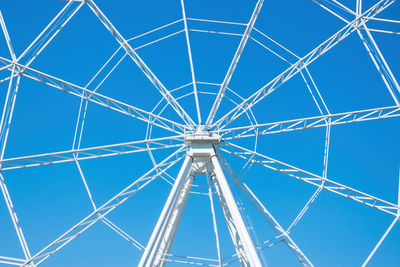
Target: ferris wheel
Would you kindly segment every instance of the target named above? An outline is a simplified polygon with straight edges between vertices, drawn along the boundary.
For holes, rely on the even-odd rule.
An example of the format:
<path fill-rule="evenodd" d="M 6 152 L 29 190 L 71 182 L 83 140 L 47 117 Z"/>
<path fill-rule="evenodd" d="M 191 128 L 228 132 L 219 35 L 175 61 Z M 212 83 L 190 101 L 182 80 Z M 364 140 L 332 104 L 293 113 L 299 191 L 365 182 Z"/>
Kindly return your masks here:
<path fill-rule="evenodd" d="M 357 265 L 395 266 L 399 263 L 400 177 L 399 173 L 400 87 L 398 81 L 400 54 L 398 50 L 400 15 L 398 3 L 394 0 L 354 1 L 317 0 L 288 3 L 256 1 L 161 1 L 157 3 L 128 3 L 86 0 L 49 1 L 49 10 L 27 4 L 26 11 L 17 14 L 23 3 L 1 3 L 0 92 L 4 105 L 1 121 L 0 158 L 1 164 L 0 185 L 3 198 L 0 208 L 0 265 L 19 266 L 165 266 L 195 265 L 200 266 L 350 266 Z M 22 29 L 37 26 L 30 16 L 37 16 L 41 30 L 26 47 Z"/>

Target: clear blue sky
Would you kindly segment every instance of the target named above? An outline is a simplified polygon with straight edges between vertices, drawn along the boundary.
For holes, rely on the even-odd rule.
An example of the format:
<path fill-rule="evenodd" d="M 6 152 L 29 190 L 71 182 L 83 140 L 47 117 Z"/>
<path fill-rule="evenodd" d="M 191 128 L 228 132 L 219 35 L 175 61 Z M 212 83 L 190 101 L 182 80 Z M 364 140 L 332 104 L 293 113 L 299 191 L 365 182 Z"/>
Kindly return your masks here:
<path fill-rule="evenodd" d="M 67 163 L 50 166 L 8 171 L 3 173 L 23 230 L 33 255 L 91 212 L 92 208 L 75 164 Z M 323 191 L 291 234 L 292 238 L 316 266 L 360 266 L 393 219 L 390 215 L 331 193 Z M 332 127 L 329 159 L 328 178 L 397 204 L 400 161 L 399 118 L 387 119 Z M 71 149 L 80 99 L 24 77 L 21 82 L 9 138 L 5 153 L 5 158 Z M 353 34 L 311 65 L 309 69 L 331 113 L 395 105 L 357 34 Z M 30 66 L 83 87 L 119 46 L 89 8 L 85 5 Z M 346 24 L 310 1 L 265 1 L 255 27 L 302 57 Z M 141 257 L 140 251 L 100 222 L 44 262 L 42 266 L 135 266 Z M 254 166 L 244 175 L 244 180 L 280 223 L 286 229 L 317 188 L 258 166 Z M 182 18 L 180 1 L 112 1 L 96 0 L 97 4 L 123 36 L 127 39 Z M 81 165 L 96 204 L 101 205 L 153 166 L 147 153 L 81 161 Z M 322 170 L 325 129 L 320 128 L 258 137 L 258 152 L 320 175 Z M 159 178 L 110 214 L 110 219 L 145 246 L 171 187 Z M 38 1 L 2 0 L 0 5 L 17 57 L 67 2 L 54 0 Z M 208 197 L 192 194 L 189 199 L 171 254 L 217 258 Z M 83 133 L 82 148 L 145 139 L 146 124 L 124 115 L 90 103 Z M 241 37 L 190 32 L 196 80 L 221 84 Z M 136 51 L 170 91 L 191 81 L 184 33 L 180 34 Z M 256 106 L 253 111 L 258 123 L 320 115 L 301 77 L 297 75 Z M 247 97 L 290 66 L 254 41 L 249 39 L 229 87 L 243 97 Z M 130 58 L 126 57 L 99 89 L 100 93 L 150 111 L 160 99 L 160 95 Z M 186 0 L 187 17 L 247 23 L 257 1 Z M 23 257 L 19 244 L 2 197 L 0 203 L 0 256 Z M 372 260 L 370 266 L 400 266 L 400 227 L 397 223 Z M 399 36 L 372 33 L 396 79 L 400 79 Z M 245 210 L 254 226 L 253 238 L 261 242 L 274 237 L 274 233 L 262 217 L 236 188 L 234 195 L 243 201 Z M 262 252 L 269 266 L 296 266 L 296 257 L 281 243 Z M 223 259 L 235 253 L 218 203 L 216 207 Z M 240 33 L 245 29 L 240 26 L 224 26 L 190 21 L 189 28 Z M 135 47 L 182 29 L 183 23 L 130 43 Z M 395 3 L 378 16 L 382 18 L 400 20 L 399 4 Z M 255 38 L 292 62 L 296 59 L 256 33 Z M 215 96 L 201 95 L 202 117 L 206 117 Z M 399 24 L 372 22 L 369 27 L 400 32 Z M 180 103 L 195 120 L 195 110 L 193 97 L 186 97 Z M 225 155 L 235 171 L 240 172 L 245 161 Z M 0 57 L 11 58 L 2 34 L 0 40 Z M 219 87 L 199 84 L 199 90 L 216 93 Z M 173 150 L 154 152 L 155 161 L 160 161 Z M 234 107 L 232 103 L 224 101 L 217 116 Z M 255 140 L 251 138 L 237 143 L 251 149 Z M 0 102 L 4 102 L 7 84 L 0 85 Z M 168 108 L 162 115 L 173 120 L 178 119 Z M 153 137 L 168 136 L 166 131 L 154 130 Z M 233 125 L 248 125 L 249 121 L 244 116 Z M 355 11 L 355 0 L 341 1 Z M 364 1 L 364 11 L 378 1 Z M 179 170 L 179 164 L 168 172 L 175 177 Z M 196 183 L 205 185 L 205 177 L 197 177 Z M 2 71 L 0 78 L 4 78 L 10 72 Z"/>

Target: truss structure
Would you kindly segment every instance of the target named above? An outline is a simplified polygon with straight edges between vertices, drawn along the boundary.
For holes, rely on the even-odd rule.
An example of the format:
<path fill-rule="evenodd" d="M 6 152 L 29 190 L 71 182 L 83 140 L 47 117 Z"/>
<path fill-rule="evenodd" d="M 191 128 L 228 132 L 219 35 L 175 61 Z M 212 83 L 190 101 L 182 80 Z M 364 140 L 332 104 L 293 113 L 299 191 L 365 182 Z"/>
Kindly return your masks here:
<path fill-rule="evenodd" d="M 0 24 L 9 56 L 0 55 L 1 90 L 5 92 L 4 106 L 0 124 L 0 184 L 2 195 L 19 242 L 23 257 L 0 255 L 0 265 L 37 266 L 59 253 L 66 246 L 73 246 L 73 241 L 98 222 L 102 223 L 133 246 L 141 253 L 140 262 L 129 264 L 143 266 L 163 266 L 169 263 L 206 266 L 225 266 L 238 263 L 243 266 L 261 266 L 266 265 L 262 252 L 278 244 L 283 244 L 302 266 L 313 266 L 313 253 L 302 249 L 302 241 L 293 239 L 293 232 L 321 193 L 325 191 L 392 217 L 392 222 L 360 265 L 366 266 L 400 219 L 400 194 L 397 204 L 339 182 L 327 174 L 331 134 L 331 130 L 339 125 L 351 126 L 359 123 L 366 124 L 384 119 L 389 122 L 395 122 L 393 130 L 397 132 L 400 113 L 400 87 L 396 76 L 391 69 L 373 36 L 377 34 L 400 35 L 400 32 L 370 27 L 370 21 L 380 22 L 392 25 L 400 24 L 398 20 L 379 17 L 381 12 L 395 8 L 396 0 L 376 0 L 372 6 L 364 9 L 362 0 L 355 0 L 354 10 L 337 0 L 311 0 L 322 9 L 346 25 L 303 56 L 299 56 L 257 28 L 257 20 L 265 3 L 261 0 L 255 1 L 251 15 L 245 23 L 189 17 L 184 0 L 180 0 L 182 18 L 129 39 L 123 36 L 101 8 L 92 0 L 70 0 L 59 12 L 24 51 L 18 56 L 14 50 L 14 41 L 10 38 L 5 19 L 0 11 Z M 93 211 L 39 250 L 32 251 L 23 228 L 23 221 L 18 221 L 17 212 L 21 207 L 14 206 L 11 193 L 7 186 L 7 171 L 70 163 L 78 170 Z M 28 79 L 77 97 L 80 103 L 73 139 L 72 149 L 68 150 L 5 158 L 5 153 L 21 81 Z M 335 47 L 351 35 L 357 36 L 383 81 L 382 88 L 376 88 L 391 97 L 392 105 L 337 113 L 331 113 L 308 67 L 329 51 L 334 51 Z M 82 8 L 89 8 L 119 47 L 86 85 L 75 84 L 30 66 L 52 42 Z M 245 181 L 247 170 L 260 166 L 315 187 L 315 191 L 289 226 L 283 226 Z M 85 176 L 85 170 L 81 165 L 82 161 L 108 157 L 121 157 L 135 153 L 148 154 L 154 166 L 142 175 L 138 175 L 130 184 L 101 204 L 95 202 Z M 163 180 L 171 185 L 170 192 L 146 246 L 138 241 L 109 218 L 109 214 L 155 180 Z M 256 147 L 266 135 L 308 131 L 314 128 L 325 128 L 323 170 L 321 174 L 308 171 L 259 152 Z M 188 199 L 191 193 L 209 198 L 217 253 L 217 258 L 171 254 L 171 248 Z M 130 117 L 134 123 L 146 123 L 145 139 L 121 143 L 85 147 L 81 146 L 89 102 L 105 110 Z M 197 79 L 190 36 L 194 33 L 213 34 L 241 38 L 221 83 L 203 82 Z M 185 37 L 191 81 L 175 89 L 168 88 L 158 77 L 140 55 L 139 50 L 180 34 Z M 305 84 L 320 114 L 287 120 L 258 122 L 255 110 L 267 97 L 294 77 L 300 77 Z M 100 93 L 104 82 L 126 57 L 133 62 L 161 96 L 151 111 Z M 252 89 L 245 98 L 229 87 L 232 78 L 249 41 L 258 45 L 288 65 L 287 69 L 259 88 Z M 268 240 L 260 241 L 250 232 L 252 228 L 232 190 L 237 188 L 276 234 Z M 221 252 L 222 243 L 219 237 L 214 198 L 218 200 L 235 252 L 230 256 L 224 257 Z M 179 29 L 137 46 L 137 39 L 171 28 Z M 240 175 L 231 167 L 230 160 L 235 158 L 244 159 Z M 201 99 L 202 94 L 213 97 L 211 108 L 206 111 Z M 172 150 L 163 160 L 157 161 L 152 153 Z M 214 25 L 238 27 L 238 31 L 213 30 Z M 198 177 L 206 181 L 207 185 L 202 192 L 194 181 Z M 193 103 L 191 112 L 181 104 L 187 98 Z M 221 106 L 225 100 L 232 107 L 221 115 Z M 201 91 L 201 85 L 213 86 L 217 91 Z M 163 136 L 153 137 L 155 129 L 163 131 Z M 191 27 L 194 22 L 202 24 L 203 28 Z M 179 173 L 173 173 L 174 168 L 181 166 Z M 168 108 L 174 115 L 176 119 L 167 114 Z"/>

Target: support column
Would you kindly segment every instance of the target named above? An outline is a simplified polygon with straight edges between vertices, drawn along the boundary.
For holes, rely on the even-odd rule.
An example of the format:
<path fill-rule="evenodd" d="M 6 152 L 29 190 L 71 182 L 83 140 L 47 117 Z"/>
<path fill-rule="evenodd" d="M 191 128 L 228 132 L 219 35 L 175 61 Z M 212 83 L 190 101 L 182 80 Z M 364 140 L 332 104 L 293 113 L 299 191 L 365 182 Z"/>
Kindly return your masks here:
<path fill-rule="evenodd" d="M 233 242 L 242 266 L 261 267 L 262 265 L 246 226 L 241 215 L 221 167 L 217 156 L 214 149 L 211 156 L 211 160 L 214 170 L 212 180 L 226 219 L 231 236 Z"/>
<path fill-rule="evenodd" d="M 140 267 L 164 266 L 166 264 L 164 260 L 169 252 L 173 241 L 185 206 L 189 195 L 194 178 L 194 174 L 191 173 L 192 157 L 187 155 L 172 189 L 149 241 L 139 264 Z"/>

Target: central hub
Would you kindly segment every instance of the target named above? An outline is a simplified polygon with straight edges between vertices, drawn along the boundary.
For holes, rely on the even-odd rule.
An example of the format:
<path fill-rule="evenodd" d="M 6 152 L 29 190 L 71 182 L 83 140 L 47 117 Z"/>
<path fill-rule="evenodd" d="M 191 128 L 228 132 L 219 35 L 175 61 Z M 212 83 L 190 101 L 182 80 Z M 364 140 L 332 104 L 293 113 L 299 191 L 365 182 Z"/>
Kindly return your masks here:
<path fill-rule="evenodd" d="M 195 131 L 192 131 L 185 134 L 185 143 L 186 145 L 190 145 L 194 148 L 198 145 L 204 144 L 213 145 L 219 144 L 221 139 L 219 135 L 215 133 L 213 133 L 206 129 L 206 127 L 202 125 L 199 125 Z"/>
<path fill-rule="evenodd" d="M 188 154 L 192 157 L 193 163 L 196 167 L 196 174 L 200 174 L 205 173 L 208 168 L 208 164 L 211 156 L 215 154 L 214 145 L 220 144 L 220 136 L 207 130 L 204 126 L 200 126 L 194 131 L 186 133 L 185 138 L 185 144 L 192 147 L 191 148 Z"/>

